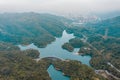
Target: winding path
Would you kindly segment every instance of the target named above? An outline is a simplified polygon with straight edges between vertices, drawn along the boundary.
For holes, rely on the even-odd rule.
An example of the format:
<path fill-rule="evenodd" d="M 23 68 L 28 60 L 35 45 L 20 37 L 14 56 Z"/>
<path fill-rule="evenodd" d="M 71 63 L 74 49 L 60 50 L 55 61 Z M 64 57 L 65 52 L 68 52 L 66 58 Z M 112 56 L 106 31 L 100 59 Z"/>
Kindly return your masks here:
<path fill-rule="evenodd" d="M 102 53 L 95 47 L 87 41 L 88 37 L 81 33 L 83 35 L 84 39 L 83 38 L 84 42 L 85 42 L 91 47 L 100 55 L 102 55 Z M 120 78 L 119 78 L 115 76 L 111 73 L 110 73 L 106 70 L 95 70 L 96 74 L 97 73 L 104 71 L 106 74 L 111 76 L 117 80 L 120 80 Z M 109 65 L 118 72 L 120 73 L 120 70 L 118 69 L 109 62 L 106 63 Z M 103 56 L 104 58 L 104 55 Z"/>

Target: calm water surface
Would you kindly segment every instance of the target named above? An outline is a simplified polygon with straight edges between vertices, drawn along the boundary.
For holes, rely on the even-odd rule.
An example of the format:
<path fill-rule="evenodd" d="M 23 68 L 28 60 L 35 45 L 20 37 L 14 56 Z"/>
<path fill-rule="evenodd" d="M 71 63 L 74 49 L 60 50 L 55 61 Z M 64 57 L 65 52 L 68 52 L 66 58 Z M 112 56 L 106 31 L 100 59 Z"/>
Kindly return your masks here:
<path fill-rule="evenodd" d="M 56 57 L 62 59 L 68 59 L 80 61 L 84 64 L 88 64 L 86 65 L 90 66 L 89 62 L 91 58 L 90 56 L 85 56 L 77 55 L 77 53 L 79 49 L 77 48 L 75 48 L 73 52 L 69 52 L 66 50 L 62 49 L 62 47 L 61 47 L 64 43 L 69 41 L 71 39 L 75 37 L 73 34 L 69 34 L 65 32 L 67 31 L 63 31 L 63 34 L 61 38 L 56 38 L 56 40 L 50 44 L 46 46 L 48 47 L 44 48 L 39 48 L 33 44 L 31 44 L 27 46 L 25 46 L 19 45 L 20 49 L 23 50 L 30 49 L 30 48 L 38 50 L 40 53 L 40 58 L 51 57 Z M 48 67 L 48 72 L 52 79 L 53 80 L 69 80 L 69 78 L 65 76 L 62 75 L 60 71 L 56 71 L 53 66 L 54 65 L 50 65 L 49 69 Z M 57 78 L 59 77 L 60 79 Z M 62 76 L 64 77 L 61 77 Z"/>

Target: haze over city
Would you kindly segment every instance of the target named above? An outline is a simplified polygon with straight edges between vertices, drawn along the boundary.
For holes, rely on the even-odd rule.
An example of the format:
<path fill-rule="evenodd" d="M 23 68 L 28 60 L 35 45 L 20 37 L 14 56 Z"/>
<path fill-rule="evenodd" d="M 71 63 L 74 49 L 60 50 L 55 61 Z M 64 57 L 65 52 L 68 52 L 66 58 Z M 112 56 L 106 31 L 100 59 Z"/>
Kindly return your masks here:
<path fill-rule="evenodd" d="M 0 12 L 40 12 L 60 14 L 83 14 L 98 13 L 103 13 L 115 11 L 120 11 L 120 0 L 0 0 Z"/>

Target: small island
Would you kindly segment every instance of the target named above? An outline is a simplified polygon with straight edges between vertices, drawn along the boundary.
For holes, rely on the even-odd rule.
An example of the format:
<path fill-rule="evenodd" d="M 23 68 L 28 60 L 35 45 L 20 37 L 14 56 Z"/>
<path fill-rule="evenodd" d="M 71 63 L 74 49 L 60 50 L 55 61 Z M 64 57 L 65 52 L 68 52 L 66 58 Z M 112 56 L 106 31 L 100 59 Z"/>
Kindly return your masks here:
<path fill-rule="evenodd" d="M 63 44 L 62 47 L 64 49 L 70 52 L 73 52 L 74 50 L 74 48 L 79 48 L 86 45 L 83 41 L 82 43 L 82 40 L 79 38 L 73 38 L 69 40 L 69 42 Z"/>
<path fill-rule="evenodd" d="M 64 43 L 62 46 L 62 48 L 70 52 L 73 52 L 74 50 L 74 49 L 71 45 L 70 43 Z"/>

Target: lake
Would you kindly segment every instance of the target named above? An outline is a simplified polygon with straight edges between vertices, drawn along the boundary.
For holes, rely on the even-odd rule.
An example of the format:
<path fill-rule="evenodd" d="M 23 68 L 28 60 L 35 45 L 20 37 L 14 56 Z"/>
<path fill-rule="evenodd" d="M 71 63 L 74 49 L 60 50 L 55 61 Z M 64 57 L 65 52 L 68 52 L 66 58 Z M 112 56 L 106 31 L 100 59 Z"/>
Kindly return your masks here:
<path fill-rule="evenodd" d="M 50 44 L 46 45 L 48 46 L 44 48 L 39 48 L 32 43 L 32 44 L 26 46 L 18 45 L 19 46 L 21 50 L 32 49 L 30 48 L 38 50 L 40 53 L 40 57 L 39 55 L 40 58 L 51 57 L 55 57 L 65 60 L 63 59 L 68 59 L 80 61 L 84 64 L 88 65 L 89 66 L 90 66 L 89 62 L 91 58 L 90 56 L 82 56 L 77 54 L 77 53 L 79 49 L 80 48 L 75 48 L 73 52 L 69 52 L 66 50 L 62 49 L 62 45 L 66 42 L 67 42 L 71 39 L 75 37 L 73 34 L 68 34 L 64 29 L 62 36 L 63 37 L 57 38 L 56 39 L 56 40 Z M 60 71 L 55 71 L 54 67 L 52 66 L 54 65 L 50 65 L 50 67 L 48 69 L 48 74 L 49 72 L 52 79 L 53 80 L 57 80 L 59 79 L 55 79 L 57 75 L 58 76 L 60 73 Z M 64 79 L 62 77 L 58 77 L 62 79 L 59 80 L 69 80 L 68 77 Z M 66 76 L 64 76 L 61 74 L 64 78 Z"/>

